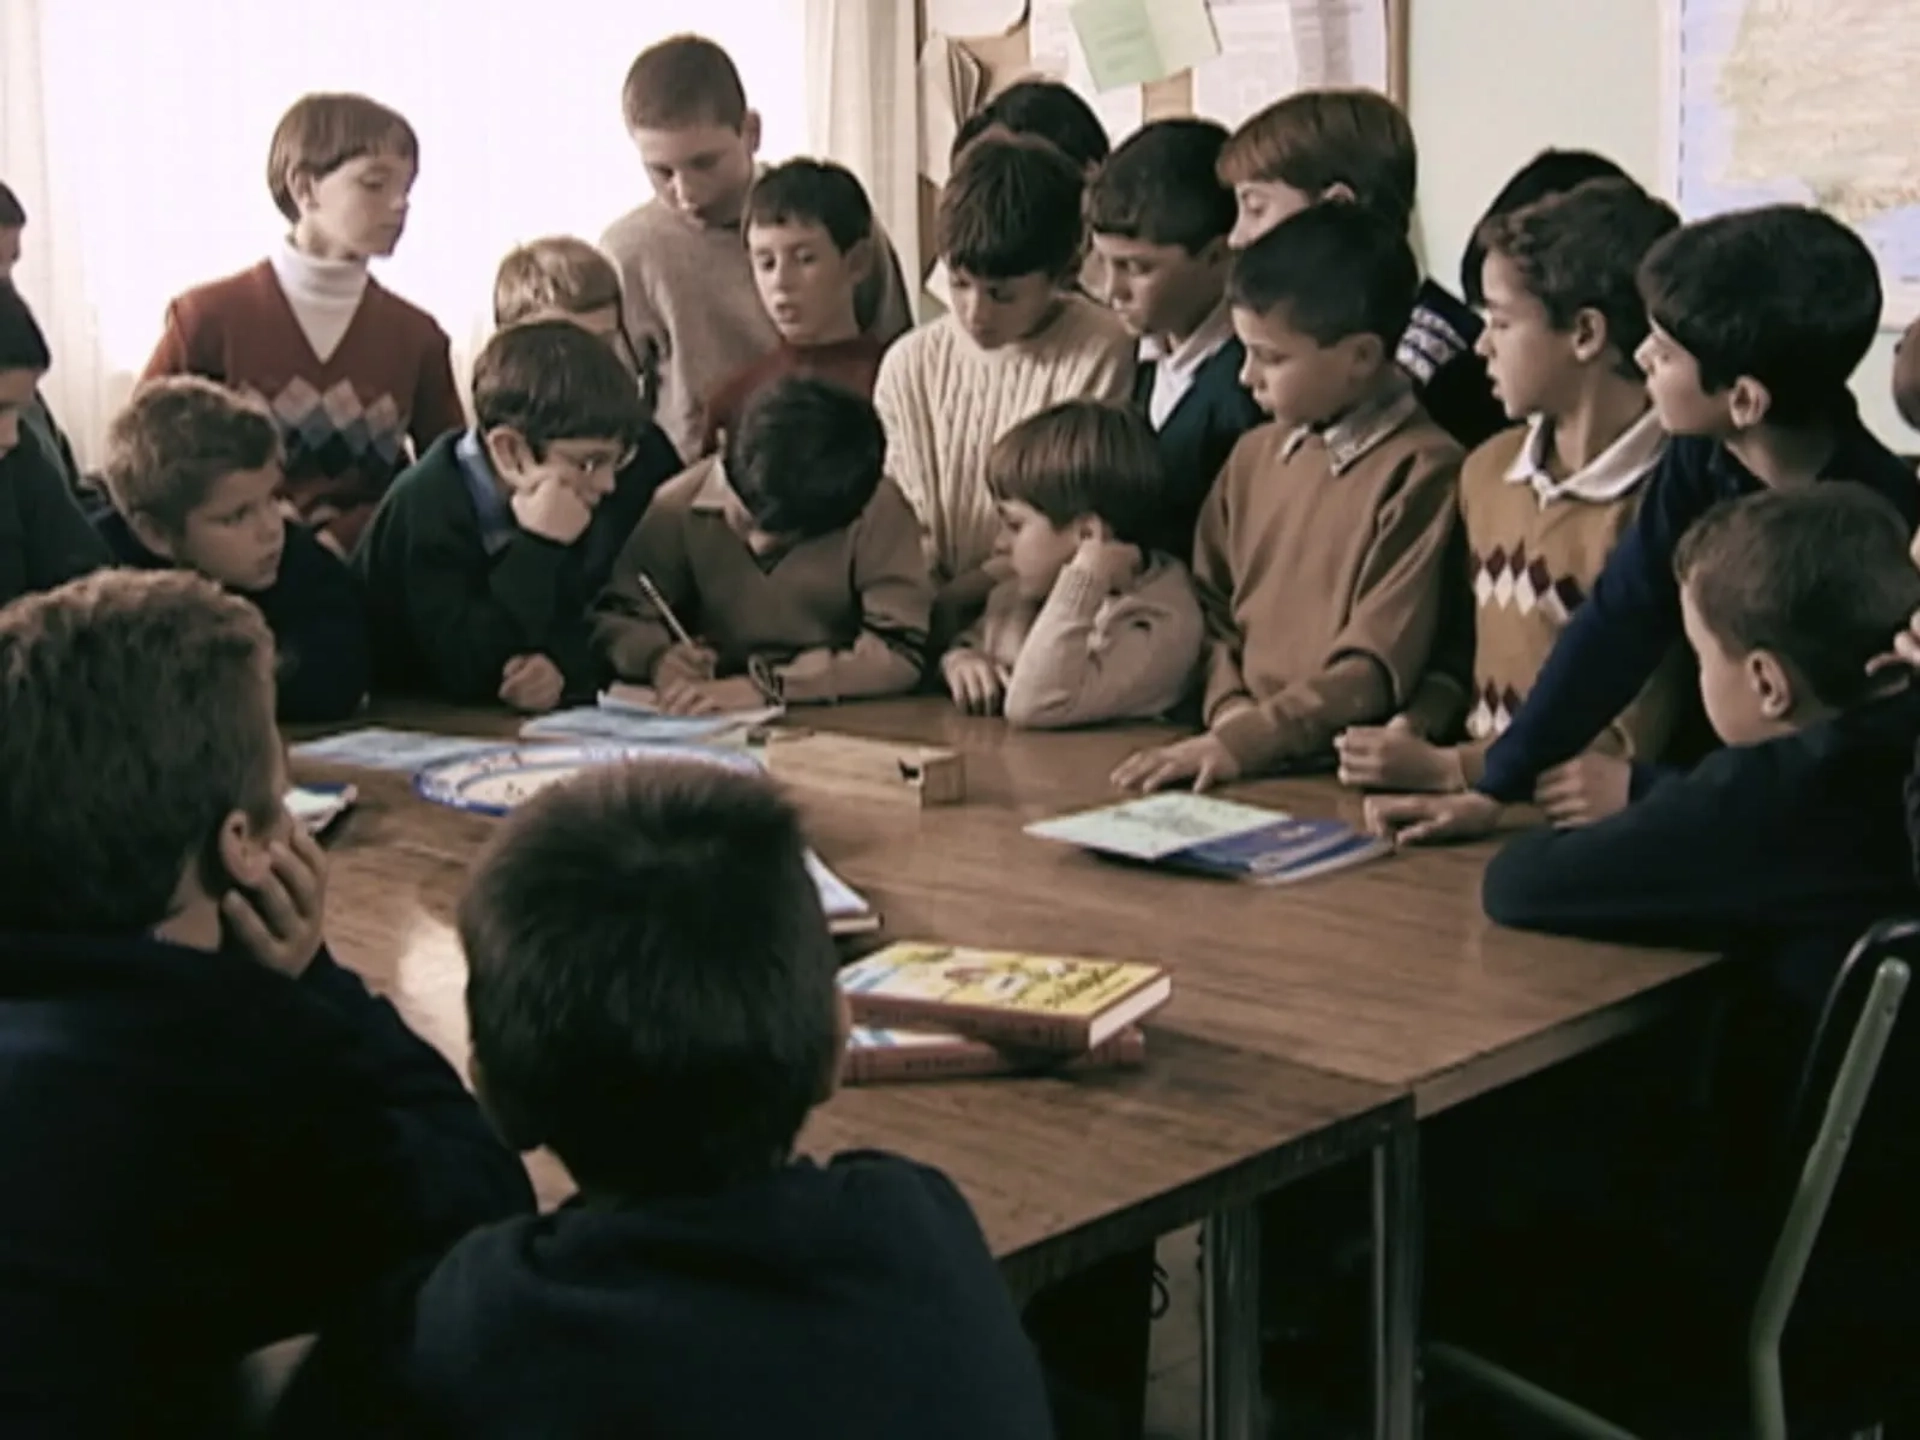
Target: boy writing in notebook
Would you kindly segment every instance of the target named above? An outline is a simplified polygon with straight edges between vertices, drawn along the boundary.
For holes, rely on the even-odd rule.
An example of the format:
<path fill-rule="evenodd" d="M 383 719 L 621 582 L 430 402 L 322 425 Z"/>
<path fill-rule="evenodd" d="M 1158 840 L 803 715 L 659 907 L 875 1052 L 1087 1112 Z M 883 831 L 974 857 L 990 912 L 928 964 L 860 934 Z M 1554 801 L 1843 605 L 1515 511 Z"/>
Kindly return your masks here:
<path fill-rule="evenodd" d="M 1244 381 L 1274 422 L 1248 433 L 1234 449 L 1200 516 L 1194 572 L 1209 630 L 1204 668 L 1203 735 L 1132 755 L 1113 774 L 1121 787 L 1152 790 L 1185 783 L 1196 789 L 1326 758 L 1341 729 L 1384 719 L 1413 692 L 1428 663 L 1454 516 L 1460 449 L 1424 412 L 1392 354 L 1419 281 L 1412 254 L 1398 227 L 1361 205 L 1313 206 L 1280 223 L 1236 258 L 1228 290 L 1235 330 L 1248 350 Z"/>
<path fill-rule="evenodd" d="M 756 174 L 761 118 L 749 108 L 737 69 L 723 48 L 702 37 L 682 34 L 651 47 L 637 56 L 625 79 L 621 101 L 625 122 L 645 169 L 655 197 L 614 222 L 600 241 L 621 274 L 627 332 L 634 343 L 663 429 L 683 458 L 701 455 L 703 402 L 727 379 L 778 348 L 781 335 L 763 306 L 753 276 L 743 232 L 746 199 Z M 905 284 L 890 242 L 876 230 L 872 264 L 857 286 L 857 319 L 883 347 L 912 324 Z"/>
<path fill-rule="evenodd" d="M 177 567 L 194 570 L 251 602 L 266 620 L 275 642 L 278 715 L 284 722 L 339 720 L 357 709 L 370 687 L 366 622 L 360 589 L 344 562 L 281 511 L 282 446 L 278 429 L 262 401 L 196 377 L 182 376 L 153 381 L 141 386 L 111 424 L 103 479 L 112 505 L 94 521 L 118 563 L 139 568 Z"/>
<path fill-rule="evenodd" d="M 1497 824 L 1503 805 L 1539 797 L 1563 823 L 1588 823 L 1618 812 L 1655 777 L 1620 758 L 1582 752 L 1632 699 L 1683 633 L 1671 558 L 1680 534 L 1719 499 L 1837 479 L 1859 482 L 1885 497 L 1910 525 L 1920 513 L 1920 487 L 1910 469 L 1863 427 L 1846 384 L 1877 331 L 1882 305 L 1876 261 L 1848 227 L 1809 207 L 1774 206 L 1724 215 L 1682 227 L 1656 244 L 1641 266 L 1637 282 L 1649 314 L 1650 334 L 1638 353 L 1655 411 L 1672 438 L 1630 526 L 1544 663 L 1531 693 L 1489 749 L 1479 783 L 1464 793 L 1411 802 L 1420 818 L 1403 811 L 1403 841 L 1483 836 Z"/>
<path fill-rule="evenodd" d="M 276 126 L 268 160 L 269 192 L 290 229 L 269 257 L 246 271 L 191 289 L 170 302 L 164 331 L 142 378 L 192 373 L 261 395 L 283 431 L 287 494 L 323 543 L 345 555 L 395 476 L 438 437 L 465 424 L 450 365 L 448 337 L 432 317 L 386 290 L 368 274 L 372 259 L 391 255 L 403 232 L 419 157 L 416 134 L 402 115 L 361 95 L 313 93 L 298 100 Z"/>
<path fill-rule="evenodd" d="M 871 403 L 826 381 L 788 375 L 750 398 L 721 456 L 709 457 L 664 487 L 624 548 L 595 610 L 594 636 L 617 677 L 655 685 L 664 708 L 677 711 L 750 709 L 763 705 L 838 701 L 906 692 L 921 676 L 933 592 L 911 510 L 883 471 L 884 439 Z"/>
<path fill-rule="evenodd" d="M 745 403 L 758 389 L 785 374 L 804 374 L 832 381 L 862 396 L 871 396 L 883 347 L 879 338 L 860 329 L 857 310 L 857 287 L 874 265 L 873 215 L 865 191 L 850 171 L 831 162 L 800 159 L 764 171 L 748 194 L 745 234 L 755 285 L 781 340 L 773 351 L 726 379 L 706 401 L 702 454 L 715 450 Z"/>
<path fill-rule="evenodd" d="M 1225 291 L 1230 253 L 1225 242 L 1236 218 L 1233 196 L 1215 174 L 1228 132 L 1212 121 L 1173 118 L 1148 124 L 1123 143 L 1096 173 L 1087 190 L 1086 211 L 1094 251 L 1103 259 L 1107 302 L 1139 341 L 1133 403 L 1149 420 L 1164 458 L 1167 477 L 1166 515 L 1155 533 L 1156 547 L 1183 558 L 1191 555 L 1194 525 L 1208 490 L 1239 437 L 1262 420 L 1260 409 L 1239 379 L 1246 354 L 1232 327 Z"/>
<path fill-rule="evenodd" d="M 1177 705 L 1190 687 L 1205 631 L 1186 565 L 1153 548 L 1166 488 L 1163 459 L 1140 415 L 1109 403 L 1070 400 L 1023 421 L 999 440 L 989 458 L 988 478 L 1005 526 L 1001 550 L 1011 574 L 990 593 L 982 619 L 959 637 L 942 659 L 942 673 L 955 703 L 971 713 L 1003 712 L 1015 727 L 1056 728 L 1159 716 Z"/>
<path fill-rule="evenodd" d="M 1648 331 L 1634 276 L 1648 248 L 1678 224 L 1673 211 L 1628 180 L 1597 180 L 1491 220 L 1482 227 L 1482 293 L 1488 321 L 1479 344 L 1506 412 L 1527 422 L 1493 438 L 1466 458 L 1459 487 L 1466 567 L 1454 578 L 1461 598 L 1471 594 L 1470 634 L 1458 636 L 1459 660 L 1431 671 L 1405 710 L 1385 727 L 1357 727 L 1339 737 L 1340 777 L 1346 784 L 1391 790 L 1461 790 L 1478 780 L 1487 744 L 1505 729 L 1573 610 L 1581 603 L 1633 515 L 1667 441 L 1633 357 Z M 1677 652 L 1595 743 L 1611 753 L 1657 760 L 1685 704 L 1688 679 Z M 1464 742 L 1448 742 L 1464 717 Z"/>
<path fill-rule="evenodd" d="M 458 907 L 476 1083 L 503 1129 L 518 1144 L 551 1146 L 578 1182 L 581 1196 L 548 1216 L 476 1230 L 425 1276 L 396 1286 L 370 1314 L 323 1337 L 284 1405 L 300 1436 L 448 1434 L 478 1440 L 535 1435 L 640 1434 L 732 1440 L 893 1440 L 903 1434 L 945 1440 L 1043 1440 L 1053 1434 L 1038 1366 L 976 1221 L 950 1180 L 906 1159 L 866 1150 L 817 1161 L 795 1152 L 808 1113 L 833 1093 L 847 1033 L 835 951 L 807 865 L 799 817 L 766 779 L 702 761 L 668 760 L 594 769 L 544 791 L 516 812 L 480 864 Z"/>
<path fill-rule="evenodd" d="M 1014 424 L 1066 399 L 1125 400 L 1131 384 L 1134 343 L 1119 319 L 1073 287 L 1083 248 L 1082 171 L 1045 140 L 990 133 L 965 150 L 939 201 L 935 240 L 951 275 L 952 311 L 900 340 L 882 361 L 873 399 L 887 431 L 888 469 L 918 519 L 945 613 L 970 623 L 995 581 L 985 571 L 1000 525 L 985 474 L 991 445 Z"/>
<path fill-rule="evenodd" d="M 533 1208 L 527 1177 L 444 1060 L 329 955 L 323 938 L 327 857 L 282 806 L 287 780 L 275 719 L 273 640 L 256 608 L 192 572 L 108 570 L 0 610 L 0 853 L 0 1061 L 0 1165 L 0 1430 L 10 1435 L 234 1435 L 235 1369 L 245 1352 L 317 1328 L 393 1267 L 434 1255 L 473 1226 Z"/>
<path fill-rule="evenodd" d="M 365 585 L 378 686 L 432 693 L 463 705 L 498 701 L 520 711 L 539 712 L 596 692 L 605 674 L 589 635 L 588 609 L 626 536 L 606 505 L 648 419 L 632 375 L 601 340 L 569 321 L 543 321 L 510 327 L 493 335 L 474 364 L 475 428 L 444 436 L 397 481 L 354 552 L 354 564 Z"/>

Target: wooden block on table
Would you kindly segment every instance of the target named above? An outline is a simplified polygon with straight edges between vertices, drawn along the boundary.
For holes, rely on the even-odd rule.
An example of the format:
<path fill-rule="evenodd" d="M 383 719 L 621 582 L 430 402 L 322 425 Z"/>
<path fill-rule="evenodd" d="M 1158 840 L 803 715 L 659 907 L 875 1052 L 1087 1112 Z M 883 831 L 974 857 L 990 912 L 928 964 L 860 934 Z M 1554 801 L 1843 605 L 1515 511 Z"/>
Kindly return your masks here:
<path fill-rule="evenodd" d="M 946 748 L 811 731 L 775 730 L 769 734 L 763 756 L 768 773 L 784 783 L 830 789 L 839 794 L 906 804 L 921 808 L 962 803 L 966 792 L 964 758 L 960 752 Z"/>

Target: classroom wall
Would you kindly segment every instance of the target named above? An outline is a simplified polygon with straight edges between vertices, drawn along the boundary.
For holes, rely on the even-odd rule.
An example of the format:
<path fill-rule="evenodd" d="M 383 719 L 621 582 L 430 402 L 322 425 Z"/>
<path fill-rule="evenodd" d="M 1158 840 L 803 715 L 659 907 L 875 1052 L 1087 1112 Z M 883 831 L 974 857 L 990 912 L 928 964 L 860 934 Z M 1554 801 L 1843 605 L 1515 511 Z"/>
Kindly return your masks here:
<path fill-rule="evenodd" d="M 1450 287 L 1457 284 L 1458 258 L 1474 221 L 1510 173 L 1543 146 L 1588 147 L 1609 154 L 1650 188 L 1660 185 L 1661 0 L 1415 0 L 1411 5 L 1408 106 L 1421 151 L 1420 209 L 1415 240 L 1424 261 Z M 1883 439 L 1904 454 L 1920 448 L 1920 438 L 1900 421 L 1889 397 L 1894 334 L 1882 333 L 1854 382 L 1865 420 Z M 987 42 L 969 42 L 997 88 L 1020 74 L 1027 55 L 1024 31 Z M 1164 114 L 1185 85 L 1175 82 L 1149 89 L 1149 111 Z"/>

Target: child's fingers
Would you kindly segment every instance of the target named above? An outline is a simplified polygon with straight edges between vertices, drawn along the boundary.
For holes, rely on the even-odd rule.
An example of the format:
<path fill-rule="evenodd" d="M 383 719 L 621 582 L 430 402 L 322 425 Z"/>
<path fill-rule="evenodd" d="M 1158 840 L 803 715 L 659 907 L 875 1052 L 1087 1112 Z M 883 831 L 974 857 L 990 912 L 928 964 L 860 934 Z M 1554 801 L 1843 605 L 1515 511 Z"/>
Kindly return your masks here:
<path fill-rule="evenodd" d="M 220 904 L 221 913 L 236 938 L 244 949 L 256 956 L 266 955 L 276 948 L 279 941 L 243 891 L 232 890 L 222 897 Z"/>
<path fill-rule="evenodd" d="M 1912 630 L 1905 630 L 1896 635 L 1894 642 L 1894 653 L 1906 664 L 1920 668 L 1920 635 L 1916 635 Z"/>
<path fill-rule="evenodd" d="M 246 887 L 246 897 L 271 934 L 278 937 L 288 937 L 300 929 L 300 912 L 286 883 L 281 879 L 276 865 L 257 883 Z"/>

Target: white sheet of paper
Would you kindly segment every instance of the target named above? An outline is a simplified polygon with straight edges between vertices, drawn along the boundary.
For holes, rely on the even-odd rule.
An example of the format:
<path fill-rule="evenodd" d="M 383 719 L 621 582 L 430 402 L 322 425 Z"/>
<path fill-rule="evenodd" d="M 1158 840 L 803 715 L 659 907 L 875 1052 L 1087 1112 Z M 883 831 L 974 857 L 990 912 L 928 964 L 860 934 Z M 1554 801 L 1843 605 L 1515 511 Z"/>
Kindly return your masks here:
<path fill-rule="evenodd" d="M 925 29 L 927 33 L 966 38 L 1005 35 L 1018 24 L 1027 7 L 1026 0 L 925 0 Z"/>
<path fill-rule="evenodd" d="M 1192 107 L 1195 113 L 1234 128 L 1281 97 L 1302 89 L 1325 86 L 1359 86 L 1385 91 L 1388 83 L 1386 7 L 1383 0 L 1212 0 L 1211 14 L 1221 53 L 1192 68 Z"/>

